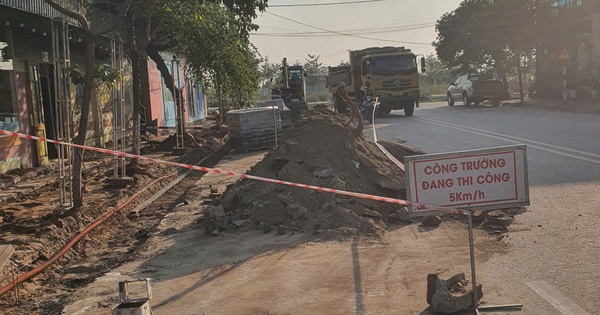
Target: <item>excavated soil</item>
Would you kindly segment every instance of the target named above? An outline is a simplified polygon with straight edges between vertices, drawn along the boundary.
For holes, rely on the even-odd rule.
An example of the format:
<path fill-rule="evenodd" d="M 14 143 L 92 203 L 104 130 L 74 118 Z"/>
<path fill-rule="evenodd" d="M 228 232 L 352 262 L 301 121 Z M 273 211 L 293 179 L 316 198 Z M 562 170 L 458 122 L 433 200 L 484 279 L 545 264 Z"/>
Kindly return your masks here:
<path fill-rule="evenodd" d="M 136 258 L 138 249 L 143 245 L 155 227 L 197 178 L 192 178 L 188 184 L 185 180 L 154 204 L 151 210 L 132 216 L 128 211 L 166 185 L 178 174 L 172 167 L 161 164 L 142 162 L 137 166 L 128 165 L 127 173 L 135 179 L 132 184 L 122 189 L 109 186 L 106 181 L 113 173 L 113 158 L 104 156 L 93 168 L 85 169 L 85 206 L 78 211 L 58 207 L 58 184 L 55 173 L 48 175 L 49 184 L 18 196 L 6 204 L 0 205 L 0 244 L 11 244 L 17 250 L 11 260 L 18 276 L 45 262 L 83 228 L 105 213 L 122 203 L 150 183 L 166 175 L 171 174 L 157 182 L 126 209 L 117 213 L 79 242 L 55 264 L 45 271 L 19 286 L 20 300 L 17 304 L 12 293 L 0 297 L 0 314 L 61 314 L 64 302 L 69 293 L 125 262 Z M 213 138 L 202 139 L 205 133 L 195 132 L 194 137 L 199 140 L 177 160 L 186 163 L 194 163 L 218 147 L 219 135 L 207 128 Z M 6 271 L 0 274 L 0 286 L 8 285 L 12 275 Z M 151 145 L 145 155 L 156 158 L 173 159 L 167 155 L 154 153 Z"/>
<path fill-rule="evenodd" d="M 293 182 L 388 197 L 405 199 L 406 194 L 403 170 L 395 165 L 372 143 L 367 141 L 352 127 L 346 126 L 348 118 L 331 112 L 313 112 L 301 119 L 296 127 L 284 135 L 282 145 L 268 153 L 249 173 L 254 175 Z M 389 224 L 400 221 L 397 212 L 401 207 L 396 205 L 299 188 L 248 180 L 242 180 L 227 189 L 221 200 L 221 204 L 209 210 L 204 223 L 208 231 L 242 229 L 263 229 L 266 233 L 275 228 L 278 232 L 297 231 L 312 232 L 322 239 L 341 239 L 354 236 L 381 236 Z M 419 154 L 408 147 L 394 142 L 393 147 L 402 147 L 405 154 Z"/>

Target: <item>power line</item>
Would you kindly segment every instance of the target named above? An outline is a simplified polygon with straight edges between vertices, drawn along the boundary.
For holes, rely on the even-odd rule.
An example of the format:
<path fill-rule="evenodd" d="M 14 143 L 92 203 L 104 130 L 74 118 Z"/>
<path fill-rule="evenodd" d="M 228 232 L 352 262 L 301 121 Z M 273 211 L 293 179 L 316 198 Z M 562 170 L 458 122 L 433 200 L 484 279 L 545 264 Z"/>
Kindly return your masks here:
<path fill-rule="evenodd" d="M 368 27 L 364 27 L 357 29 L 339 30 L 335 30 L 338 32 L 350 33 L 381 32 L 395 31 L 410 30 L 422 27 L 427 27 L 436 25 L 436 19 L 430 19 L 428 20 L 414 21 L 411 23 L 405 23 L 397 24 L 399 23 L 390 24 Z M 259 25 L 259 29 L 266 28 L 276 30 L 281 30 L 290 31 L 289 33 L 283 32 L 277 32 L 273 31 L 265 33 L 269 33 L 285 35 L 308 34 L 306 35 L 319 34 L 327 34 L 331 32 L 319 31 L 302 31 L 297 29 L 293 29 L 278 27 L 263 25 Z M 256 32 L 255 34 L 264 34 L 264 33 Z"/>
<path fill-rule="evenodd" d="M 326 29 L 311 25 L 298 21 L 270 12 L 265 12 L 268 14 L 290 21 L 298 24 L 316 29 L 323 31 L 340 35 L 358 38 L 377 41 L 381 41 L 399 43 L 404 44 L 425 45 L 429 46 L 432 44 L 428 43 L 418 42 L 402 41 L 387 39 L 382 39 L 363 36 L 350 34 L 341 32 L 334 31 Z"/>
<path fill-rule="evenodd" d="M 403 27 L 394 28 L 390 29 L 370 30 L 358 30 L 336 31 L 339 32 L 344 32 L 344 34 L 353 35 L 351 36 L 360 35 L 369 35 L 376 34 L 393 33 L 419 29 L 430 28 L 436 24 L 428 23 L 430 24 L 425 24 Z M 256 32 L 251 35 L 273 37 L 325 37 L 348 36 L 346 35 L 341 35 L 329 32 Z"/>
<path fill-rule="evenodd" d="M 322 6 L 342 5 L 355 4 L 369 3 L 387 1 L 385 0 L 357 0 L 359 1 L 338 2 L 321 3 L 301 4 L 290 4 L 272 5 L 268 5 L 269 8 L 286 7 L 301 7 Z"/>

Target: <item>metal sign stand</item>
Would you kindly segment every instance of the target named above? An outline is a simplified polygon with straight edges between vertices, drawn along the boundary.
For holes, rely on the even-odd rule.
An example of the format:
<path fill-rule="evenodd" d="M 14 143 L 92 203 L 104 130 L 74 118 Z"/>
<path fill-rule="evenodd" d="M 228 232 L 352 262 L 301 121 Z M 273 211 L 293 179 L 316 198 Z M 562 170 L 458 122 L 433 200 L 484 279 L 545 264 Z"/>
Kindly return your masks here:
<path fill-rule="evenodd" d="M 51 23 L 52 50 L 53 56 L 54 76 L 55 116 L 55 129 L 58 140 L 64 142 L 71 143 L 73 130 L 73 126 L 69 74 L 70 63 L 69 30 L 68 24 L 64 20 L 60 19 L 53 19 Z M 59 145 L 57 146 L 58 155 L 59 185 L 60 195 L 60 206 L 65 207 L 72 207 L 72 148 Z"/>
<path fill-rule="evenodd" d="M 499 311 L 509 309 L 519 309 L 524 306 L 521 304 L 491 305 L 489 306 L 478 306 L 478 295 L 476 277 L 476 267 L 475 260 L 474 241 L 473 230 L 472 211 L 466 211 L 468 219 L 468 227 L 469 239 L 470 255 L 471 273 L 472 279 L 473 305 L 476 314 L 479 315 L 480 314 L 480 310 L 485 311 L 492 311 L 497 310 Z"/>

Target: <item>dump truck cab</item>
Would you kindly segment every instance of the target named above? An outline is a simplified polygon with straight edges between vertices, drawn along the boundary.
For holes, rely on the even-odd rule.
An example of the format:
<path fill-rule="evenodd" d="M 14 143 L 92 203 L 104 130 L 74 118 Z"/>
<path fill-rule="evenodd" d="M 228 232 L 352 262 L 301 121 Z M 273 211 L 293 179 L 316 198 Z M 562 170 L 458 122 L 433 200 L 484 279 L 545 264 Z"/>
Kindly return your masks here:
<path fill-rule="evenodd" d="M 367 82 L 369 82 L 381 104 L 379 109 L 380 113 L 386 114 L 395 109 L 404 109 L 406 116 L 411 116 L 419 103 L 420 95 L 419 69 L 416 55 L 409 49 L 402 47 L 375 47 L 350 52 L 350 55 L 352 79 L 355 91 L 359 91 L 363 89 Z M 421 71 L 425 70 L 424 58 L 421 59 Z"/>

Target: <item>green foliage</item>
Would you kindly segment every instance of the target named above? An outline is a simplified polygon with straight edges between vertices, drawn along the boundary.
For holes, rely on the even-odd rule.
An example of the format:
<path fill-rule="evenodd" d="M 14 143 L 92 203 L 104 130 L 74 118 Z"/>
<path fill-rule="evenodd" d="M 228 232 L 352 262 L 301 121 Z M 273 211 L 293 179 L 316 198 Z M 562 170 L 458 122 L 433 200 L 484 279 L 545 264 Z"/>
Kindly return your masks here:
<path fill-rule="evenodd" d="M 94 77 L 96 81 L 104 85 L 109 88 L 115 88 L 120 81 L 122 80 L 122 76 L 121 72 L 117 69 L 112 69 L 109 65 L 105 64 L 101 64 L 94 70 Z"/>
<path fill-rule="evenodd" d="M 426 82 L 421 82 L 420 87 L 421 95 L 429 96 L 436 95 L 445 95 L 447 91 L 449 84 L 430 84 Z"/>
<path fill-rule="evenodd" d="M 318 55 L 314 55 L 308 54 L 308 58 L 303 66 L 303 68 L 307 75 L 306 81 L 308 86 L 313 86 L 317 83 L 320 76 L 324 74 L 324 68 L 323 63 L 319 60 L 320 56 Z"/>
<path fill-rule="evenodd" d="M 264 88 L 269 89 L 273 83 L 271 79 L 275 80 L 280 74 L 281 70 L 281 64 L 270 63 L 268 57 L 264 57 L 266 58 L 261 62 L 259 70 L 260 76 L 260 80 L 263 82 Z"/>
<path fill-rule="evenodd" d="M 172 1 L 161 0 L 159 9 L 162 13 L 161 24 L 155 35 L 155 40 L 164 43 L 175 53 L 184 56 L 190 71 L 198 78 L 203 80 L 206 86 L 219 87 L 225 95 L 252 99 L 257 90 L 260 77 L 258 55 L 248 39 L 247 31 L 253 29 L 250 17 L 255 16 L 254 10 L 251 16 L 239 17 L 242 12 L 249 13 L 250 2 L 259 6 L 265 1 L 224 1 L 224 6 L 214 1 L 200 2 L 180 0 Z"/>
<path fill-rule="evenodd" d="M 530 59 L 536 44 L 536 32 L 537 28 L 535 22 L 536 0 L 464 0 L 456 10 L 445 14 L 438 21 L 436 27 L 438 36 L 434 44 L 439 59 L 456 73 L 462 73 L 483 72 L 493 70 L 503 74 L 514 72 L 524 59 Z"/>
<path fill-rule="evenodd" d="M 455 76 L 452 70 L 450 69 L 435 56 L 435 54 L 431 54 L 426 56 L 427 72 L 421 76 L 421 83 L 431 85 L 446 85 L 450 83 L 454 80 Z"/>
<path fill-rule="evenodd" d="M 339 64 L 337 65 L 338 67 L 343 66 L 350 66 L 350 65 L 349 61 L 341 60 Z"/>
<path fill-rule="evenodd" d="M 122 80 L 122 76 L 121 72 L 117 69 L 112 69 L 109 65 L 105 64 L 99 64 L 97 68 L 94 71 L 93 76 L 95 83 L 95 87 L 97 88 L 104 85 L 108 88 L 114 88 Z M 68 69 L 70 78 L 72 84 L 77 85 L 84 85 L 85 81 L 85 76 L 82 72 L 77 64 L 76 64 Z"/>

